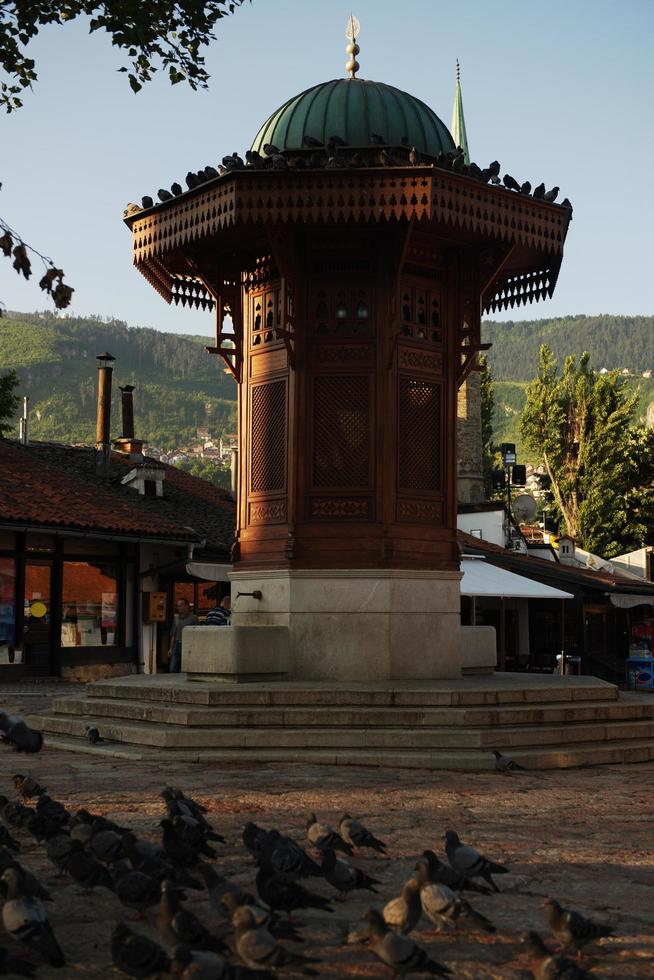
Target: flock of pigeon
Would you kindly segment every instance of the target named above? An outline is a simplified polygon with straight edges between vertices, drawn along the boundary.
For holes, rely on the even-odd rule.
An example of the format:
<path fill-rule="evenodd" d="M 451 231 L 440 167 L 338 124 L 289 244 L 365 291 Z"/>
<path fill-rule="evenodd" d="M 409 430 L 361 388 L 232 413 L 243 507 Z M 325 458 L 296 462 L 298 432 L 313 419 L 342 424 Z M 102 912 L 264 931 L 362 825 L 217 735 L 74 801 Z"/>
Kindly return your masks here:
<path fill-rule="evenodd" d="M 178 181 L 172 184 L 170 190 L 161 187 L 158 192 L 158 202 L 146 194 L 139 205 L 130 203 L 125 210 L 125 217 L 150 208 L 157 203 L 165 203 L 208 182 L 237 170 L 267 170 L 283 171 L 292 170 L 345 169 L 379 167 L 433 166 L 473 178 L 483 183 L 502 186 L 509 191 L 549 203 L 555 203 L 560 189 L 556 186 L 548 191 L 543 182 L 533 188 L 529 181 L 519 182 L 508 173 L 500 179 L 500 162 L 494 161 L 483 169 L 473 162 L 466 163 L 464 151 L 461 147 L 429 157 L 410 146 L 407 137 L 402 138 L 400 146 L 388 146 L 380 134 L 371 134 L 369 147 L 348 147 L 344 140 L 337 136 L 330 136 L 326 143 L 305 135 L 301 149 L 287 151 L 268 143 L 264 144 L 262 154 L 255 150 L 247 150 L 244 159 L 236 152 L 224 157 L 217 168 L 211 165 L 197 171 L 187 173 L 184 188 Z M 566 197 L 560 206 L 573 210 L 570 202 Z"/>
<path fill-rule="evenodd" d="M 243 828 L 242 843 L 256 865 L 251 893 L 218 870 L 216 845 L 227 843 L 206 818 L 207 808 L 177 788 L 165 787 L 160 794 L 166 807 L 159 843 L 139 837 L 131 830 L 84 808 L 72 813 L 30 775 L 13 776 L 17 799 L 0 796 L 0 866 L 1 915 L 5 933 L 19 948 L 15 956 L 0 946 L 0 974 L 35 976 L 38 960 L 63 968 L 67 958 L 48 920 L 45 904 L 53 900 L 49 889 L 16 857 L 27 840 L 42 848 L 59 875 L 67 875 L 87 893 L 98 887 L 110 891 L 121 906 L 143 920 L 151 911 L 163 945 L 122 921 L 112 930 L 111 957 L 116 968 L 129 977 L 177 976 L 187 980 L 262 980 L 284 970 L 319 977 L 321 960 L 298 951 L 303 926 L 292 915 L 307 909 L 333 914 L 333 904 L 360 890 L 377 894 L 380 882 L 349 860 L 364 849 L 386 858 L 388 846 L 357 820 L 344 813 L 336 829 L 309 815 L 305 832 L 311 852 L 290 836 L 249 823 Z M 491 895 L 499 890 L 493 878 L 508 871 L 448 830 L 444 836 L 447 864 L 431 850 L 424 850 L 398 896 L 365 912 L 365 927 L 351 930 L 346 942 L 362 944 L 395 976 L 418 973 L 442 976 L 455 975 L 412 937 L 423 917 L 440 932 L 461 929 L 493 934 L 494 924 L 472 906 L 463 893 Z M 584 946 L 612 933 L 612 929 L 548 899 L 545 903 L 548 926 L 562 951 L 552 951 L 534 931 L 522 936 L 535 980 L 579 980 L 592 974 L 578 961 Z M 186 904 L 189 890 L 205 890 L 217 919 L 210 928 Z M 329 898 L 300 882 L 310 877 L 333 890 Z M 26 725 L 18 731 L 18 750 L 24 737 L 28 752 L 36 750 Z M 565 954 L 577 951 L 577 962 Z"/>

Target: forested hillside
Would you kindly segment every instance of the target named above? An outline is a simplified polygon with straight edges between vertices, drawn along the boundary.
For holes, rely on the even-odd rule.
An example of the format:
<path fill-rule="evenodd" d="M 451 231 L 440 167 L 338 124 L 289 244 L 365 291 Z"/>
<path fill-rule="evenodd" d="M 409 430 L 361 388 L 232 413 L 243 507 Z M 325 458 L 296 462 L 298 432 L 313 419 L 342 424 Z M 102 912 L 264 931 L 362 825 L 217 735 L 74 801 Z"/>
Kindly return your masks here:
<path fill-rule="evenodd" d="M 49 313 L 35 314 L 10 313 L 0 321 L 0 370 L 15 368 L 20 380 L 19 393 L 31 396 L 31 437 L 68 442 L 93 442 L 95 438 L 97 354 L 107 350 L 115 357 L 114 378 L 116 385 L 130 383 L 137 385 L 134 396 L 137 434 L 146 441 L 163 448 L 173 448 L 184 444 L 194 436 L 197 426 L 206 426 L 216 433 L 235 430 L 235 386 L 231 376 L 224 372 L 222 362 L 206 353 L 202 347 L 208 338 L 187 337 L 145 328 L 131 328 L 121 321 L 92 318 L 57 317 Z M 112 435 L 120 435 L 120 409 L 116 386 L 112 422 Z"/>

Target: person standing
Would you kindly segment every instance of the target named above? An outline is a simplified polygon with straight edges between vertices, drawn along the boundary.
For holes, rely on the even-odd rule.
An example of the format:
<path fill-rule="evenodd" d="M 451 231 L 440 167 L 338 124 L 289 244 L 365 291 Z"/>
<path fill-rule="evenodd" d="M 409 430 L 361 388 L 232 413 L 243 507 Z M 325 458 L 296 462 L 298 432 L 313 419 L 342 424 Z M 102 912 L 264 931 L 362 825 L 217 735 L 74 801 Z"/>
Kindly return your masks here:
<path fill-rule="evenodd" d="M 219 602 L 207 615 L 204 625 L 219 626 L 229 626 L 231 621 L 231 599 L 230 595 L 225 595 Z"/>
<path fill-rule="evenodd" d="M 181 672 L 182 639 L 182 634 L 185 627 L 197 624 L 197 617 L 191 610 L 188 600 L 184 598 L 179 598 L 176 604 L 176 613 L 171 633 L 171 643 L 169 651 L 169 672 Z"/>

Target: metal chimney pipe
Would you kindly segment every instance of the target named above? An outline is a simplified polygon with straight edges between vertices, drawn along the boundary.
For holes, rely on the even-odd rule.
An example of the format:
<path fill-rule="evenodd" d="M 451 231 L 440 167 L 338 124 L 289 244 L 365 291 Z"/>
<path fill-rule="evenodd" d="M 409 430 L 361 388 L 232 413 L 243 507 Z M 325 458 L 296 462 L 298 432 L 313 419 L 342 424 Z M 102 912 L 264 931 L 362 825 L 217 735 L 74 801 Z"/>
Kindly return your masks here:
<path fill-rule="evenodd" d="M 19 433 L 19 440 L 21 444 L 25 446 L 28 445 L 28 431 L 29 409 L 29 397 L 24 395 L 23 402 L 23 414 L 20 420 Z"/>
<path fill-rule="evenodd" d="M 129 385 L 120 386 L 121 396 L 122 418 L 122 439 L 134 440 L 135 436 L 133 398 L 133 393 L 135 385 Z"/>
<path fill-rule="evenodd" d="M 98 393 L 96 427 L 97 468 L 100 473 L 107 473 L 111 449 L 110 442 L 111 392 L 114 357 L 107 352 L 97 355 L 98 365 Z"/>

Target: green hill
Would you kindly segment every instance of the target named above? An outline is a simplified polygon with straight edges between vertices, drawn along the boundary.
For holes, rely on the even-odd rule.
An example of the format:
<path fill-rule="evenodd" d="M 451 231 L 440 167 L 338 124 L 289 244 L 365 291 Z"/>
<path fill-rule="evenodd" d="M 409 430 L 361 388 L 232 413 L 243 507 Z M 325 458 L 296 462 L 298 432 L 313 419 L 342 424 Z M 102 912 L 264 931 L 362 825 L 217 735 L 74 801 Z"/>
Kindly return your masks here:
<path fill-rule="evenodd" d="M 137 436 L 166 450 L 193 440 L 197 426 L 206 426 L 216 434 L 235 430 L 235 385 L 230 375 L 224 373 L 222 362 L 206 353 L 202 346 L 208 339 L 166 333 L 146 328 L 130 328 L 122 321 L 93 318 L 57 317 L 50 313 L 10 313 L 0 321 L 0 370 L 15 368 L 20 380 L 19 395 L 30 395 L 31 436 L 35 439 L 47 439 L 65 442 L 94 442 L 95 433 L 97 354 L 107 350 L 115 356 L 114 377 L 116 384 L 136 384 L 134 399 Z M 112 416 L 112 436 L 120 435 L 120 409 L 115 386 Z"/>

